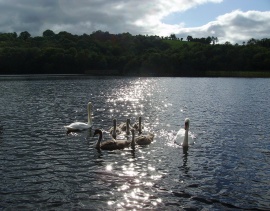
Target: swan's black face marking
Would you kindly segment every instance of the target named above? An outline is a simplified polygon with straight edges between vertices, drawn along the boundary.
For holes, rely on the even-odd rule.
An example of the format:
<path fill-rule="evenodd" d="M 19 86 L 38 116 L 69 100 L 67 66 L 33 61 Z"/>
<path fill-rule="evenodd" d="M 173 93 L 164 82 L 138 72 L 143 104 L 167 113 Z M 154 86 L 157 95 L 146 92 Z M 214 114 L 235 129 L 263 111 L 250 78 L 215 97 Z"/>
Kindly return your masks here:
<path fill-rule="evenodd" d="M 93 137 L 98 134 L 100 134 L 100 131 L 99 130 L 95 130 Z"/>

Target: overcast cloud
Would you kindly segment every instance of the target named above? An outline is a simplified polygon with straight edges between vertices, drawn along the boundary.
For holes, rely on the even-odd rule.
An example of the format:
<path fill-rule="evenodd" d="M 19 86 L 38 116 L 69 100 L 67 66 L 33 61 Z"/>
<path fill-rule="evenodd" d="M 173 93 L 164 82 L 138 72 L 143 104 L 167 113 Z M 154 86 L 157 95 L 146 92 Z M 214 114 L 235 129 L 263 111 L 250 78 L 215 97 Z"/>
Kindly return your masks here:
<path fill-rule="evenodd" d="M 173 33 L 180 37 L 186 38 L 188 34 L 194 37 L 202 37 L 213 36 L 218 37 L 220 43 L 227 41 L 241 43 L 251 38 L 259 39 L 269 37 L 270 27 L 270 11 L 266 12 L 254 11 L 243 12 L 239 10 L 232 11 L 231 13 L 221 15 L 214 20 L 200 27 L 192 28 L 185 26 L 185 20 L 179 20 L 179 24 L 164 24 L 161 19 L 174 12 L 182 12 L 208 2 L 221 4 L 222 0 L 153 0 L 149 1 L 141 0 L 0 0 L 0 32 L 18 32 L 27 31 L 33 36 L 40 36 L 45 29 L 50 29 L 57 33 L 61 31 L 66 31 L 75 34 L 90 34 L 94 31 L 100 30 L 112 33 L 119 33 L 128 32 L 134 35 L 138 34 L 151 35 L 168 36 Z"/>

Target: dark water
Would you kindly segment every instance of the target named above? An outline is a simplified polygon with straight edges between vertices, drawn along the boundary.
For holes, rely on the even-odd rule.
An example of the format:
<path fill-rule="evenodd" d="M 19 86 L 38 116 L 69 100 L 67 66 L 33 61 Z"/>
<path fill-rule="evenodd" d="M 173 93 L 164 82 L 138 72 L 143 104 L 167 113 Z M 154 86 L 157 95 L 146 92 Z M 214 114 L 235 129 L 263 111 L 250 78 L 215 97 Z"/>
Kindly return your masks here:
<path fill-rule="evenodd" d="M 104 210 L 113 209 L 192 210 L 221 210 L 254 209 L 266 210 L 270 208 L 270 97 L 270 79 L 198 78 L 135 78 L 61 77 L 0 77 L 0 177 L 0 210 L 79 210 L 83 209 Z M 87 122 L 86 106 L 89 100 L 93 103 L 93 116 L 94 128 L 108 129 L 112 124 L 112 119 L 116 117 L 119 123 L 129 117 L 132 123 L 141 115 L 146 129 L 155 133 L 155 140 L 149 147 L 138 147 L 133 153 L 131 149 L 99 153 L 94 147 L 97 137 L 92 137 L 94 131 L 87 131 L 66 135 L 63 126 L 78 120 Z M 195 137 L 195 143 L 190 146 L 187 152 L 177 145 L 173 144 L 172 138 L 183 125 L 186 117 L 191 118 L 190 131 Z M 108 134 L 104 132 L 105 139 Z"/>

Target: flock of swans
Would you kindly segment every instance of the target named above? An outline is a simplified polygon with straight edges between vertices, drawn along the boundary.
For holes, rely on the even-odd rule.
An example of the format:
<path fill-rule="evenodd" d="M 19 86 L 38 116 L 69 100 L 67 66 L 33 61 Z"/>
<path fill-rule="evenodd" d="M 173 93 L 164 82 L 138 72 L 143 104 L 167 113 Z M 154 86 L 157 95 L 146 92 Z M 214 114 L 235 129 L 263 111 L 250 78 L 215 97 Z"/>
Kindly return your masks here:
<path fill-rule="evenodd" d="M 144 128 L 142 124 L 142 119 L 140 116 L 138 121 L 132 127 L 130 123 L 130 119 L 128 119 L 124 122 L 117 125 L 116 119 L 113 120 L 113 127 L 108 130 L 112 139 L 104 141 L 103 138 L 103 132 L 99 129 L 95 129 L 94 136 L 98 135 L 98 140 L 96 144 L 96 150 L 113 150 L 122 149 L 130 147 L 134 150 L 136 145 L 147 145 L 151 144 L 154 138 L 154 134 L 150 133 L 146 134 L 143 134 L 142 129 Z M 75 122 L 71 124 L 63 127 L 66 129 L 67 133 L 85 130 L 88 129 L 92 129 L 93 124 L 91 114 L 92 107 L 92 103 L 90 101 L 87 106 L 88 118 L 88 123 L 80 122 Z M 176 144 L 180 145 L 184 148 L 189 146 L 188 142 L 189 134 L 188 136 L 190 120 L 187 117 L 185 120 L 185 127 L 180 129 L 177 133 L 173 140 Z M 131 141 L 127 139 L 128 136 L 129 138 L 130 132 L 132 137 Z M 121 136 L 125 138 L 118 139 L 117 137 Z"/>

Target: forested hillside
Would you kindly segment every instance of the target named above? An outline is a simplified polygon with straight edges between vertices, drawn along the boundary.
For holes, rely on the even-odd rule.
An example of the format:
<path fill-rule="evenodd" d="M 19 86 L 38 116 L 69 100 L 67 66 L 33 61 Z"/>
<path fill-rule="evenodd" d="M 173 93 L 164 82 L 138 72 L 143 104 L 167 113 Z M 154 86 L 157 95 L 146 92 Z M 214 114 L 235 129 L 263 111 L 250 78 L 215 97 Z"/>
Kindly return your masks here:
<path fill-rule="evenodd" d="M 19 34 L 13 33 L 0 33 L 0 74 L 81 74 L 85 73 L 92 74 L 109 74 L 147 76 L 204 76 L 209 72 L 235 72 L 240 71 L 247 72 L 251 71 L 256 72 L 270 73 L 270 39 L 266 38 L 261 40 L 250 39 L 244 43 L 232 45 L 228 42 L 221 44 L 217 44 L 217 38 L 210 37 L 204 38 L 192 38 L 192 35 L 185 38 L 177 39 L 174 34 L 169 37 L 148 36 L 138 35 L 134 36 L 128 33 L 116 34 L 111 34 L 108 32 L 96 31 L 91 34 L 75 35 L 65 32 L 61 32 L 57 34 L 50 30 L 45 30 L 42 36 L 33 37 L 26 31 Z"/>

